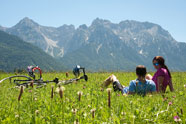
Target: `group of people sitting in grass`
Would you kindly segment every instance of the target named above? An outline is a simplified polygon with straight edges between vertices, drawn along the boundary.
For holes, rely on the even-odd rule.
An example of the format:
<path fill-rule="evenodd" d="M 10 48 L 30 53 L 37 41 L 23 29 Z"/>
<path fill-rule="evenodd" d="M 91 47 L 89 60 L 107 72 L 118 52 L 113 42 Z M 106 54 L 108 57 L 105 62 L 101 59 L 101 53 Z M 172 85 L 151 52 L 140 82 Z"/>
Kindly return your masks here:
<path fill-rule="evenodd" d="M 169 86 L 170 90 L 170 91 L 174 91 L 173 85 L 172 82 L 171 75 L 169 70 L 165 64 L 165 62 L 164 58 L 160 56 L 156 56 L 153 60 L 153 65 L 156 70 L 157 70 L 154 75 L 154 76 L 149 75 L 151 74 L 147 74 L 146 67 L 142 65 L 138 65 L 136 68 L 136 71 L 137 79 L 131 81 L 128 87 L 122 86 L 116 76 L 114 75 L 109 76 L 103 83 L 103 87 L 106 87 L 111 84 L 113 85 L 114 91 L 121 91 L 122 94 L 135 94 L 135 93 L 139 94 L 144 95 L 148 93 L 160 92 L 165 93 L 167 86 Z"/>

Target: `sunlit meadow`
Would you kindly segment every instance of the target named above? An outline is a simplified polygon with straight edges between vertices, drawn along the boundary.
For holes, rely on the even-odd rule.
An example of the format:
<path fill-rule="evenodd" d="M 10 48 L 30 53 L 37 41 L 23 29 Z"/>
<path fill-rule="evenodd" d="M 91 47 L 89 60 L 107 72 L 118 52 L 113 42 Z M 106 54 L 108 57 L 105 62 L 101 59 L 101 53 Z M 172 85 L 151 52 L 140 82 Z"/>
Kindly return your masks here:
<path fill-rule="evenodd" d="M 173 81 L 175 92 L 170 92 L 168 88 L 166 94 L 149 94 L 144 97 L 137 95 L 123 95 L 119 92 L 114 92 L 111 85 L 108 89 L 103 89 L 100 87 L 101 83 L 112 73 L 88 73 L 89 80 L 86 82 L 83 80 L 66 85 L 61 85 L 60 87 L 54 83 L 47 84 L 47 85 L 37 89 L 37 86 L 25 88 L 23 87 L 15 88 L 16 85 L 13 83 L 9 83 L 9 79 L 5 81 L 0 84 L 0 124 L 17 123 L 28 124 L 33 123 L 40 124 L 51 123 L 58 124 L 56 123 L 63 124 L 69 123 L 72 124 L 98 123 L 105 124 L 121 124 L 125 123 L 130 124 L 136 123 L 134 124 L 161 123 L 165 123 L 169 124 L 176 123 L 186 123 L 186 73 L 182 72 L 172 72 Z M 129 72 L 114 72 L 114 73 L 123 85 L 128 86 L 131 79 L 132 80 L 136 78 L 135 73 Z M 56 76 L 61 80 L 65 80 L 73 78 L 72 73 L 68 73 L 69 77 L 67 78 L 65 73 L 43 73 L 43 80 L 53 80 Z M 10 76 L 15 75 L 12 73 L 0 73 L 0 79 Z"/>

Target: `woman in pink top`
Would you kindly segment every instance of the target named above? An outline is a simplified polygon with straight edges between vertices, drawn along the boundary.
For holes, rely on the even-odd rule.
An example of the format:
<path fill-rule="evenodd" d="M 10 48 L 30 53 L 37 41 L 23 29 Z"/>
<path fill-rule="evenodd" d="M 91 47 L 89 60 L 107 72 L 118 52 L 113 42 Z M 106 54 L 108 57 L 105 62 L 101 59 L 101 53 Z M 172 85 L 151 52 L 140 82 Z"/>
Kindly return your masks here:
<path fill-rule="evenodd" d="M 175 90 L 173 88 L 172 82 L 171 75 L 169 70 L 165 64 L 165 62 L 164 58 L 160 56 L 156 56 L 155 58 L 154 56 L 153 62 L 154 68 L 157 70 L 153 77 L 151 75 L 147 75 L 146 78 L 149 79 L 153 80 L 155 82 L 156 86 L 157 93 L 158 92 L 165 92 L 168 85 L 169 85 L 170 91 L 171 91 Z"/>

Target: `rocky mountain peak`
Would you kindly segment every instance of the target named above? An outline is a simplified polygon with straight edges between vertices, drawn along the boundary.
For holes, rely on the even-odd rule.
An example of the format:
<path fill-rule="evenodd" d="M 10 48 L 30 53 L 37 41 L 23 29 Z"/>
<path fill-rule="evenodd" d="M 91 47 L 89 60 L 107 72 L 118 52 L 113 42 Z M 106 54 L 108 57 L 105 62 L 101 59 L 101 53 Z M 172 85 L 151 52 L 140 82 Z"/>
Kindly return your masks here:
<path fill-rule="evenodd" d="M 26 17 L 24 18 L 17 23 L 14 27 L 24 27 L 22 26 L 31 27 L 35 27 L 40 25 L 38 24 L 31 19 L 27 17 Z"/>
<path fill-rule="evenodd" d="M 91 25 L 91 26 L 100 25 L 107 25 L 112 23 L 108 20 L 100 19 L 101 18 L 96 18 L 95 21 L 94 19 Z"/>
<path fill-rule="evenodd" d="M 75 30 L 75 26 L 74 25 L 70 25 L 64 24 L 64 25 L 57 28 L 59 30 Z"/>
<path fill-rule="evenodd" d="M 88 29 L 87 25 L 85 24 L 79 26 L 80 29 L 84 29 L 84 30 Z"/>

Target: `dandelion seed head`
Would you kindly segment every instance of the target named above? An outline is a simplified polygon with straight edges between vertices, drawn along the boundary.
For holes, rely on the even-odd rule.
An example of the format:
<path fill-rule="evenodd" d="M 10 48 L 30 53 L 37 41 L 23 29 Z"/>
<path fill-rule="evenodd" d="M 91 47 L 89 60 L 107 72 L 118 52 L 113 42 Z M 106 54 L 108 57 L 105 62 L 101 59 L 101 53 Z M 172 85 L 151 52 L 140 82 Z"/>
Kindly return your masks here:
<path fill-rule="evenodd" d="M 82 95 L 84 93 L 82 91 L 78 91 L 77 93 L 78 95 Z"/>
<path fill-rule="evenodd" d="M 39 110 L 36 110 L 35 113 L 38 114 L 39 114 Z"/>
<path fill-rule="evenodd" d="M 73 124 L 79 124 L 78 120 L 77 120 L 73 122 L 75 123 Z"/>
<path fill-rule="evenodd" d="M 84 113 L 83 116 L 86 117 L 87 117 L 87 113 Z"/>
<path fill-rule="evenodd" d="M 121 112 L 121 115 L 126 115 L 126 112 Z"/>
<path fill-rule="evenodd" d="M 97 110 L 94 108 L 89 111 L 94 112 Z"/>
<path fill-rule="evenodd" d="M 105 89 L 108 91 L 106 92 L 109 92 L 113 89 L 110 88 Z"/>
<path fill-rule="evenodd" d="M 59 92 L 60 88 L 58 86 L 55 91 L 57 94 Z"/>
<path fill-rule="evenodd" d="M 66 88 L 62 86 L 60 87 L 62 91 L 66 90 L 64 89 Z"/>
<path fill-rule="evenodd" d="M 76 114 L 77 110 L 78 109 L 73 109 L 71 110 L 73 114 Z"/>
<path fill-rule="evenodd" d="M 22 85 L 20 86 L 15 86 L 15 88 L 17 88 L 20 92 L 21 87 L 23 87 L 23 91 L 26 87 Z"/>

